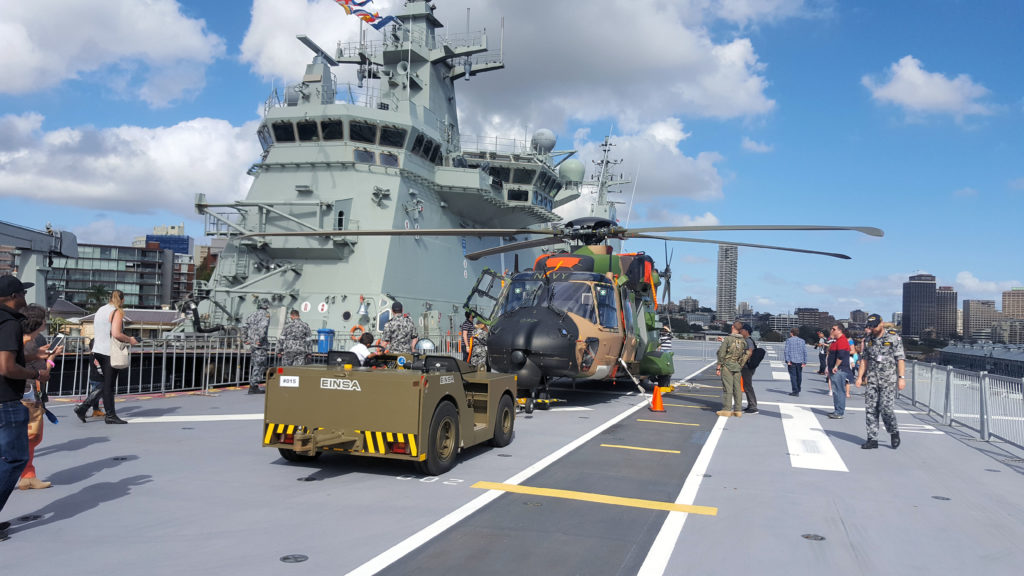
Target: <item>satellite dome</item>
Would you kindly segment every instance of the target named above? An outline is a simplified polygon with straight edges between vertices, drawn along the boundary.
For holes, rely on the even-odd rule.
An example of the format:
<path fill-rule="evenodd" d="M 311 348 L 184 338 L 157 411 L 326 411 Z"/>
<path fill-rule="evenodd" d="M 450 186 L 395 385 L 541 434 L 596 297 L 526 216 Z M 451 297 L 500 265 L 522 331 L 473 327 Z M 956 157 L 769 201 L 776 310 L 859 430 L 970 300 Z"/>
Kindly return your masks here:
<path fill-rule="evenodd" d="M 578 159 L 572 158 L 563 162 L 559 168 L 559 176 L 562 181 L 578 183 L 583 181 L 585 170 L 583 162 Z"/>
<path fill-rule="evenodd" d="M 531 140 L 531 147 L 536 153 L 547 154 L 553 150 L 557 140 L 556 136 L 551 130 L 545 129 L 539 129 L 534 134 Z"/>

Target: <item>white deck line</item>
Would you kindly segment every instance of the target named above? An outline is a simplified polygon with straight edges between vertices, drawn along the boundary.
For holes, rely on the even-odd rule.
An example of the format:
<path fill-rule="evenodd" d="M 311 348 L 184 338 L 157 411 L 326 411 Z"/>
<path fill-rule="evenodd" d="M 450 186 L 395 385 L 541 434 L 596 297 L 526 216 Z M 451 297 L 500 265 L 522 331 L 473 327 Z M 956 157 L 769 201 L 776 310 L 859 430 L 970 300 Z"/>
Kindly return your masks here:
<path fill-rule="evenodd" d="M 353 570 L 347 573 L 347 576 L 368 576 L 377 573 L 456 524 L 506 492 L 499 490 L 488 490 L 480 496 L 424 528 Z M 577 448 L 610 427 L 616 424 L 641 408 L 650 405 L 645 398 L 642 403 L 637 404 L 520 472 L 505 480 L 505 484 L 519 484 Z M 682 380 L 685 381 L 701 373 L 716 362 L 712 362 Z"/>
<path fill-rule="evenodd" d="M 686 512 L 669 512 L 644 561 L 638 572 L 638 576 L 662 576 L 665 571 L 682 529 L 688 516 Z M 675 501 L 678 504 L 692 505 L 694 501 L 715 449 L 728 418 L 719 417 L 696 460 L 692 469 Z"/>
<path fill-rule="evenodd" d="M 792 467 L 799 468 L 849 472 L 835 447 L 821 427 L 815 415 L 810 409 L 786 404 L 779 406 L 782 417 L 782 422 Z"/>

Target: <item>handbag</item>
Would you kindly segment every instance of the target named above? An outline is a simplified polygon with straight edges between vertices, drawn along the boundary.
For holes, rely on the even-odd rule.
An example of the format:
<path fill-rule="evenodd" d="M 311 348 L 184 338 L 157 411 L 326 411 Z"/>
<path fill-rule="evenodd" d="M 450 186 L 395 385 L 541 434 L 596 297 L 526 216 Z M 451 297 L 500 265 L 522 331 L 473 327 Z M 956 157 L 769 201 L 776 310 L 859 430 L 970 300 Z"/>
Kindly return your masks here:
<path fill-rule="evenodd" d="M 130 363 L 129 344 L 115 339 L 111 339 L 110 365 L 113 369 L 123 369 L 128 367 Z"/>

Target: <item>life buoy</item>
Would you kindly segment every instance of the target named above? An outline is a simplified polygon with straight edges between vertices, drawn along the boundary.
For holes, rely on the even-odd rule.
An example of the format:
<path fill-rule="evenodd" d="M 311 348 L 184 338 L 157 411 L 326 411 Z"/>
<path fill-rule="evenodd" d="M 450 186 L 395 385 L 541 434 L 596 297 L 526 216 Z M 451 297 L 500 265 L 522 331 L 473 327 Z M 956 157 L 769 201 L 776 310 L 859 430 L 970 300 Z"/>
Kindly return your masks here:
<path fill-rule="evenodd" d="M 359 341 L 362 335 L 365 331 L 364 327 L 360 325 L 354 325 L 350 331 L 350 338 L 354 341 Z M 358 333 L 356 332 L 358 329 Z"/>

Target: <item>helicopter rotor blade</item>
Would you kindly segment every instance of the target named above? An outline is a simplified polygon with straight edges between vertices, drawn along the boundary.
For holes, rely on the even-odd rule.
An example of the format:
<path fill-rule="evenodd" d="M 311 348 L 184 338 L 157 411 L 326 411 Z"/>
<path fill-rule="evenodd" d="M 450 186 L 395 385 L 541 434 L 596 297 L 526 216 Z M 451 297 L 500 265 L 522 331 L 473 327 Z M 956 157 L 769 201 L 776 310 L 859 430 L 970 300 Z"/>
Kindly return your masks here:
<path fill-rule="evenodd" d="M 465 259 L 473 261 L 488 256 L 514 251 L 560 243 L 564 241 L 560 236 L 523 241 L 478 251 L 466 254 Z"/>
<path fill-rule="evenodd" d="M 633 237 L 637 234 L 673 232 L 733 231 L 841 231 L 846 230 L 860 232 L 867 235 L 879 237 L 884 236 L 884 231 L 876 227 L 843 226 L 793 225 L 715 225 L 711 226 L 677 226 L 642 228 L 631 229 L 625 233 L 625 237 Z"/>
<path fill-rule="evenodd" d="M 643 234 L 637 234 L 632 236 L 636 238 L 651 239 L 658 239 L 670 241 L 677 241 L 723 245 L 741 246 L 793 252 L 801 253 L 814 254 L 849 260 L 851 257 L 844 254 L 777 246 L 725 241 L 679 237 L 671 237 Z"/>
<path fill-rule="evenodd" d="M 317 230 L 282 232 L 257 232 L 241 235 L 240 238 L 272 237 L 323 237 L 346 236 L 466 236 L 499 237 L 522 235 L 538 235 L 553 236 L 560 233 L 554 230 L 510 229 L 482 229 L 460 228 L 458 229 L 435 229 L 349 230 Z"/>

